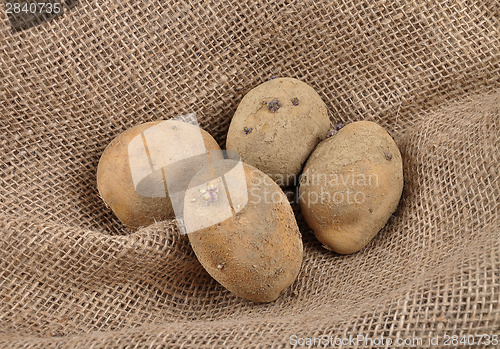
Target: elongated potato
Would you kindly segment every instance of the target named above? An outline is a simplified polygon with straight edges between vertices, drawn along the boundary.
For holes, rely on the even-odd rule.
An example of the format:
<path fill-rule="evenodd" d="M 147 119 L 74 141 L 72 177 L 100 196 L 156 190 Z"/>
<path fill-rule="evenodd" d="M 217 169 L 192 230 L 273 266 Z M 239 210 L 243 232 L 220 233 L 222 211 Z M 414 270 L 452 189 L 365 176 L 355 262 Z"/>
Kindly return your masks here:
<path fill-rule="evenodd" d="M 222 161 L 196 177 L 196 183 L 185 197 L 185 215 L 188 227 L 203 227 L 206 221 L 214 223 L 188 234 L 191 245 L 199 261 L 212 277 L 235 295 L 257 302 L 269 302 L 278 298 L 292 283 L 298 275 L 302 263 L 303 249 L 301 236 L 292 209 L 285 195 L 277 184 L 262 172 L 248 165 L 240 163 L 244 169 L 241 176 L 226 177 L 224 183 L 222 174 L 228 173 L 233 164 Z"/>
<path fill-rule="evenodd" d="M 97 172 L 97 187 L 101 197 L 123 224 L 130 228 L 134 229 L 174 217 L 174 212 L 167 188 L 167 178 L 173 186 L 181 182 L 185 178 L 192 177 L 201 166 L 201 161 L 190 161 L 190 157 L 200 156 L 207 151 L 219 151 L 220 148 L 214 139 L 205 131 L 194 125 L 175 120 L 164 120 L 141 124 L 127 130 L 120 134 L 106 147 L 99 161 Z"/>
<path fill-rule="evenodd" d="M 317 144 L 327 136 L 330 124 L 325 104 L 317 92 L 309 85 L 299 80 L 291 78 L 277 78 L 264 83 L 249 91 L 242 99 L 232 119 L 227 138 L 227 149 L 238 152 L 244 162 L 254 166 L 268 175 L 280 185 L 285 186 L 298 184 L 298 176 L 306 160 Z"/>
<path fill-rule="evenodd" d="M 336 134 L 319 144 L 306 163 L 300 183 L 299 193 L 301 210 L 306 221 L 318 239 L 325 247 L 342 254 L 354 253 L 364 247 L 382 228 L 396 208 L 402 193 L 403 181 L 402 159 L 398 148 L 394 141 L 382 127 L 373 122 L 362 121 L 348 124 Z"/>

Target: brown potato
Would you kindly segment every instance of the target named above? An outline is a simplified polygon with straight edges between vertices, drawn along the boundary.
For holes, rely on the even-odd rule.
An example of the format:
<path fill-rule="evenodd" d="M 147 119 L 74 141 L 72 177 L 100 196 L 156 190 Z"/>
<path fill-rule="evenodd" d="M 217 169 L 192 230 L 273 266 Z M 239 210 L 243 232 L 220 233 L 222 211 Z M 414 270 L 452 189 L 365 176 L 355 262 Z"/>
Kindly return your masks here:
<path fill-rule="evenodd" d="M 185 160 L 184 164 L 180 158 L 203 153 L 203 144 L 207 151 L 221 150 L 215 140 L 205 131 L 193 125 L 181 121 L 169 120 L 150 122 L 136 126 L 125 131 L 116 137 L 105 149 L 99 161 L 97 172 L 97 188 L 102 198 L 124 225 L 133 229 L 149 225 L 155 222 L 173 218 L 174 212 L 167 188 L 166 178 L 177 179 L 192 176 L 198 171 L 201 166 L 200 162 Z M 157 160 L 168 150 L 174 151 L 173 156 L 180 159 L 174 166 Z M 179 144 L 187 144 L 185 148 L 179 147 Z"/>
<path fill-rule="evenodd" d="M 197 185 L 185 196 L 185 215 L 188 226 L 197 226 L 207 220 L 215 223 L 187 234 L 191 245 L 199 261 L 212 277 L 231 292 L 236 295 L 255 302 L 269 302 L 278 298 L 296 279 L 302 263 L 303 247 L 300 233 L 290 204 L 280 187 L 261 171 L 242 163 L 242 175 L 222 182 L 221 174 L 227 172 L 233 165 L 225 160 L 196 176 Z M 248 192 L 248 202 L 244 202 Z M 229 210 L 229 216 L 224 213 Z"/>
<path fill-rule="evenodd" d="M 256 87 L 247 93 L 241 101 L 234 115 L 229 128 L 227 139 L 227 149 L 238 152 L 244 162 L 254 166 L 268 175 L 280 185 L 285 186 L 295 184 L 304 163 L 317 144 L 327 136 L 330 124 L 325 103 L 314 89 L 305 83 L 293 78 L 277 78 L 264 83 Z"/>
<path fill-rule="evenodd" d="M 336 134 L 319 144 L 306 163 L 300 183 L 299 193 L 301 210 L 307 223 L 313 230 L 317 238 L 327 248 L 342 254 L 354 253 L 364 247 L 381 229 L 395 210 L 401 197 L 403 186 L 403 172 L 401 155 L 395 142 L 383 128 L 375 123 L 366 121 L 362 121 L 348 124 Z"/>

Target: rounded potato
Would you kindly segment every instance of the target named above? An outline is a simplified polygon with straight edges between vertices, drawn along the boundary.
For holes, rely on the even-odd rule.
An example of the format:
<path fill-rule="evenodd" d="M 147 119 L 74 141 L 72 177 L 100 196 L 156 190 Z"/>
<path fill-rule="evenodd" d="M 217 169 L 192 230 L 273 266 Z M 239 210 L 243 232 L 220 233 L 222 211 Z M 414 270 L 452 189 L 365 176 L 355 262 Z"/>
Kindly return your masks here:
<path fill-rule="evenodd" d="M 173 218 L 174 212 L 168 193 L 165 175 L 172 179 L 181 178 L 190 173 L 194 174 L 200 167 L 199 163 L 192 161 L 186 164 L 178 160 L 177 165 L 171 166 L 161 159 L 167 148 L 171 150 L 169 156 L 180 159 L 203 152 L 203 144 L 207 151 L 215 150 L 220 151 L 218 144 L 207 132 L 193 125 L 181 121 L 171 120 L 165 120 L 145 123 L 131 128 L 118 135 L 105 149 L 100 159 L 97 170 L 97 186 L 100 196 L 125 226 L 134 229 L 149 225 L 155 222 Z M 180 142 L 184 144 L 193 144 L 186 148 L 179 147 Z"/>
<path fill-rule="evenodd" d="M 199 189 L 201 197 L 194 191 L 194 195 L 185 195 L 185 217 L 199 221 L 208 220 L 220 214 L 219 222 L 188 233 L 189 240 L 198 259 L 202 265 L 213 278 L 235 295 L 256 302 L 269 302 L 278 298 L 295 280 L 300 270 L 303 256 L 303 248 L 301 236 L 290 204 L 280 187 L 269 177 L 262 172 L 241 162 L 244 175 L 223 184 L 217 170 L 227 172 L 223 163 L 200 176 L 208 189 Z M 236 192 L 228 190 L 231 203 L 223 200 L 226 196 L 225 188 L 241 188 Z M 232 214 L 223 218 L 224 206 L 231 205 Z M 242 197 L 248 194 L 248 200 L 244 206 L 236 203 L 243 203 Z M 216 196 L 206 194 L 217 192 Z"/>
<path fill-rule="evenodd" d="M 306 163 L 300 183 L 299 193 L 301 210 L 307 223 L 313 230 L 316 237 L 327 248 L 342 254 L 348 254 L 356 252 L 365 246 L 381 229 L 395 210 L 401 197 L 403 186 L 403 172 L 401 155 L 395 142 L 383 128 L 375 123 L 366 121 L 352 123 L 344 127 L 335 135 L 319 144 Z"/>
<path fill-rule="evenodd" d="M 229 128 L 226 145 L 228 149 L 239 153 L 243 161 L 261 170 L 282 186 L 292 185 L 301 171 L 304 163 L 317 144 L 326 137 L 330 126 L 326 105 L 312 87 L 305 83 L 293 78 L 278 78 L 266 82 L 249 91 L 242 99 L 234 115 Z"/>

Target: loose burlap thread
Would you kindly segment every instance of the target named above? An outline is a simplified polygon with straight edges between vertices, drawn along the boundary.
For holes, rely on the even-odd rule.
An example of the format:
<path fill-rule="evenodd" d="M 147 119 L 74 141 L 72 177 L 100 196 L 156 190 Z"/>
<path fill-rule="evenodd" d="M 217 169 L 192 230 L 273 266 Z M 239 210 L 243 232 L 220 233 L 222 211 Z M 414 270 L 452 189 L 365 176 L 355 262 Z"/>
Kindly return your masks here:
<path fill-rule="evenodd" d="M 293 346 L 292 337 L 349 337 L 427 338 L 446 335 L 500 335 L 499 143 L 500 67 L 499 3 L 494 1 L 279 1 L 193 1 L 181 4 L 173 1 L 83 1 L 62 16 L 30 29 L 14 33 L 3 10 L 0 19 L 0 348 L 140 348 L 144 347 L 195 348 L 273 348 Z M 257 304 L 237 298 L 214 281 L 198 263 L 185 236 L 179 234 L 174 222 L 161 222 L 133 233 L 124 228 L 97 195 L 95 174 L 99 158 L 106 145 L 123 130 L 139 123 L 196 111 L 201 125 L 222 145 L 235 107 L 247 91 L 273 76 L 298 77 L 315 88 L 327 104 L 332 123 L 372 120 L 385 127 L 397 141 L 403 157 L 405 185 L 400 205 L 385 227 L 367 247 L 354 255 L 342 256 L 323 249 L 297 212 L 306 251 L 298 280 L 276 302 Z"/>

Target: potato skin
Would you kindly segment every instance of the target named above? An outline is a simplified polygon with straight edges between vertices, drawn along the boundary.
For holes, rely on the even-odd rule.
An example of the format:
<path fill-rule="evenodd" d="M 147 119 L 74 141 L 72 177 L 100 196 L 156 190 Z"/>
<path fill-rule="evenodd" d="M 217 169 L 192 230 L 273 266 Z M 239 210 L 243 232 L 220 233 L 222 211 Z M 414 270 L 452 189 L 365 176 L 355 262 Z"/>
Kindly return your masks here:
<path fill-rule="evenodd" d="M 143 123 L 124 131 L 111 141 L 104 151 L 100 159 L 97 170 L 97 186 L 100 196 L 124 225 L 131 229 L 135 229 L 152 224 L 156 221 L 166 220 L 174 217 L 174 213 L 170 199 L 166 190 L 166 197 L 149 197 L 141 195 L 135 190 L 131 173 L 128 151 L 128 147 L 133 138 L 148 129 L 165 121 L 164 120 Z M 205 131 L 200 128 L 205 146 L 208 150 L 220 150 L 220 148 L 215 140 Z M 182 134 L 183 137 L 189 139 L 190 134 Z M 193 130 L 199 129 L 193 125 Z"/>
<path fill-rule="evenodd" d="M 198 259 L 202 265 L 213 278 L 235 295 L 256 302 L 270 302 L 278 298 L 295 280 L 300 270 L 303 257 L 303 248 L 301 236 L 291 207 L 285 195 L 276 183 L 262 172 L 244 163 L 244 170 L 248 192 L 248 203 L 238 212 L 222 222 L 188 234 L 191 245 Z"/>
<path fill-rule="evenodd" d="M 308 225 L 312 228 L 317 239 L 329 249 L 341 254 L 350 254 L 360 250 L 380 231 L 397 207 L 403 188 L 403 177 L 402 160 L 398 147 L 388 133 L 380 126 L 373 122 L 359 121 L 347 125 L 336 134 L 319 144 L 306 163 L 300 183 L 299 193 L 301 210 Z"/>
<path fill-rule="evenodd" d="M 226 145 L 227 149 L 235 151 L 239 153 L 243 161 L 257 168 L 267 174 L 280 185 L 285 186 L 294 184 L 306 160 L 317 144 L 327 136 L 330 125 L 326 106 L 316 91 L 309 85 L 299 80 L 291 78 L 278 78 L 266 82 L 249 91 L 242 99 L 234 115 L 229 128 Z"/>

